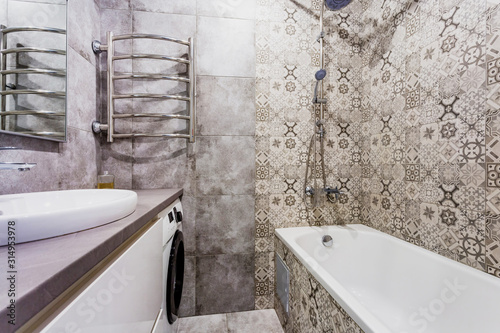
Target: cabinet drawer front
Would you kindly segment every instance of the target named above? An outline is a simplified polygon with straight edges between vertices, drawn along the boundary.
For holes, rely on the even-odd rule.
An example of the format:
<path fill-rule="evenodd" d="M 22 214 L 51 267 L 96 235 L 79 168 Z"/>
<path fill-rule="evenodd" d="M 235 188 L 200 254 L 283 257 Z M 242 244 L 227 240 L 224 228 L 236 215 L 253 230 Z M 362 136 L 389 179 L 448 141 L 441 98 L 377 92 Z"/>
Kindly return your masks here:
<path fill-rule="evenodd" d="M 98 333 L 102 332 L 111 333 L 125 333 L 150 332 L 154 324 L 161 305 L 162 275 L 162 224 L 157 222 L 107 268 L 40 332 L 53 333 Z"/>

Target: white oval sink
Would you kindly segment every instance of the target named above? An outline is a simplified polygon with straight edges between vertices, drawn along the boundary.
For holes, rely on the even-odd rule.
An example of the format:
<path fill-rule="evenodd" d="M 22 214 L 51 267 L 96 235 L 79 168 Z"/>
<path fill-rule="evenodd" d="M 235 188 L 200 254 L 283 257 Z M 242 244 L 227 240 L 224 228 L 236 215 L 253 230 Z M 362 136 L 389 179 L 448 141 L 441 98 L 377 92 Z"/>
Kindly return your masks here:
<path fill-rule="evenodd" d="M 0 195 L 0 245 L 6 245 L 10 225 L 15 227 L 15 242 L 19 243 L 42 239 L 71 233 L 95 227 L 120 219 L 134 212 L 137 202 L 137 193 L 127 190 L 105 189 L 85 189 L 79 190 L 54 191 L 7 195 Z"/>

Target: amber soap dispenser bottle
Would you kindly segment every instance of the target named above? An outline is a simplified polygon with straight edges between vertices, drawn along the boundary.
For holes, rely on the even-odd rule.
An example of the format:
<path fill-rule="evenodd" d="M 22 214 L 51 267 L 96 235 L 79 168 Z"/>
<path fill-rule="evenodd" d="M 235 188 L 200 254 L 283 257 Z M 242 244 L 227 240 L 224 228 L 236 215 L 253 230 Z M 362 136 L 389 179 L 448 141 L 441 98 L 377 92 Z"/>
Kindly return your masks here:
<path fill-rule="evenodd" d="M 114 176 L 108 173 L 108 171 L 103 171 L 105 172 L 101 175 L 98 175 L 97 184 L 98 182 L 97 187 L 99 189 L 113 189 L 114 187 Z"/>

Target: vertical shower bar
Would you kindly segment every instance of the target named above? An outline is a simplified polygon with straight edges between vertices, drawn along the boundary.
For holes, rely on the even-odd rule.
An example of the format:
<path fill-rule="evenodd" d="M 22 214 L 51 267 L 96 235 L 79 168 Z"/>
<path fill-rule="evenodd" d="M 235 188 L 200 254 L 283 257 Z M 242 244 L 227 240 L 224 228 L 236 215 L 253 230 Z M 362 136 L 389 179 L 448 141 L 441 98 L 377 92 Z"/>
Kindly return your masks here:
<path fill-rule="evenodd" d="M 321 4 L 320 23 L 320 30 L 321 28 L 319 41 L 320 43 L 320 68 L 325 70 L 324 65 L 324 21 L 323 23 L 324 17 L 324 3 Z M 321 137 L 323 137 L 323 130 L 324 110 L 323 103 L 320 103 L 320 122 Z M 320 87 L 319 98 L 323 100 L 324 95 L 323 86 L 323 81 L 322 79 L 320 83 Z"/>
<path fill-rule="evenodd" d="M 7 27 L 0 24 L 0 42 L 1 50 L 5 50 L 7 47 L 7 36 L 2 31 Z M 6 95 L 0 95 L 0 113 L 6 111 Z M 2 71 L 7 69 L 6 65 L 7 55 L 1 52 L 0 69 Z M 6 75 L 2 73 L 0 76 L 1 78 L 1 91 L 6 91 Z M 0 130 L 6 130 L 6 116 L 1 115 L 0 118 Z"/>
<path fill-rule="evenodd" d="M 189 133 L 190 137 L 189 142 L 195 142 L 195 135 L 196 109 L 196 90 L 195 67 L 195 51 L 194 46 L 195 38 L 189 38 L 189 74 L 188 72 L 189 78 L 189 99 L 190 97 L 189 106 L 189 114 L 190 118 L 189 123 Z"/>
<path fill-rule="evenodd" d="M 326 177 L 324 151 L 324 137 L 326 133 L 324 126 L 325 111 L 326 103 L 320 103 L 320 123 L 319 127 L 320 135 L 320 143 L 321 165 L 323 185 L 324 190 L 327 186 L 326 181 Z M 323 2 L 321 6 L 320 25 L 321 33 L 320 44 L 320 59 L 321 69 L 325 69 L 324 50 L 324 38 L 325 34 L 324 29 L 324 11 L 325 5 Z M 320 85 L 320 90 L 319 95 L 322 100 L 324 97 L 324 80 L 321 80 Z"/>
<path fill-rule="evenodd" d="M 107 86 L 108 90 L 107 99 L 107 124 L 108 122 L 107 138 L 108 142 L 113 142 L 114 126 L 114 89 L 113 74 L 114 76 L 114 63 L 113 59 L 114 55 L 114 51 L 113 32 L 109 31 L 107 33 L 107 65 L 108 69 L 107 74 Z"/>
<path fill-rule="evenodd" d="M 322 189 L 326 187 L 326 178 L 324 164 L 324 148 L 323 144 L 324 136 L 324 103 L 320 103 L 320 113 L 317 125 L 319 130 L 315 132 L 314 153 L 314 177 L 315 187 L 318 191 L 316 196 L 315 194 L 315 206 L 318 206 L 320 203 L 320 197 L 323 193 L 322 194 Z M 320 46 L 320 68 L 324 70 L 324 4 L 322 1 L 321 5 L 320 20 L 320 34 L 319 38 Z M 320 190 L 317 185 L 316 175 L 317 159 L 318 157 L 316 145 L 318 144 L 317 139 L 319 133 L 319 152 L 321 160 L 321 175 L 323 183 Z M 321 80 L 319 90 L 319 97 L 322 101 L 324 97 L 323 80 Z"/>

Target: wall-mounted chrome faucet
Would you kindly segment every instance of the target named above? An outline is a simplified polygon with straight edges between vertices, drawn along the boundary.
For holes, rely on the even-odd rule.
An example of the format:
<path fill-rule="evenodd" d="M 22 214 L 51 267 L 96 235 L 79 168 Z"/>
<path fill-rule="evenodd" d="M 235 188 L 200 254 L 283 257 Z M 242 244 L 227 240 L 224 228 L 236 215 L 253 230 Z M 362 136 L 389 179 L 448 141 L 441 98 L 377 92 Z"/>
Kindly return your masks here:
<path fill-rule="evenodd" d="M 334 203 L 338 201 L 340 195 L 345 193 L 338 189 L 338 187 L 332 188 L 330 186 L 326 186 L 326 187 L 322 189 L 323 191 L 326 195 L 327 200 L 332 203 Z M 310 186 L 306 186 L 305 189 L 305 195 L 308 197 L 313 198 L 316 193 L 314 187 Z M 334 195 L 335 197 L 332 196 Z"/>
<path fill-rule="evenodd" d="M 328 186 L 327 186 L 323 189 L 327 196 L 328 197 L 333 194 L 335 195 L 335 200 L 338 200 L 340 195 L 344 193 L 339 190 L 338 187 L 332 188 Z M 330 201 L 330 198 L 329 199 Z"/>
<path fill-rule="evenodd" d="M 29 163 L 19 162 L 21 163 L 13 162 L 0 162 L 0 170 L 10 170 L 27 171 L 36 166 L 36 163 Z M 22 148 L 12 147 L 0 147 L 0 150 L 19 150 Z"/>

